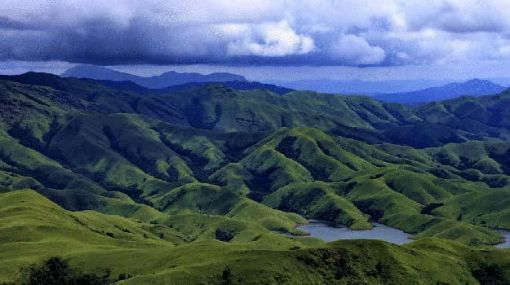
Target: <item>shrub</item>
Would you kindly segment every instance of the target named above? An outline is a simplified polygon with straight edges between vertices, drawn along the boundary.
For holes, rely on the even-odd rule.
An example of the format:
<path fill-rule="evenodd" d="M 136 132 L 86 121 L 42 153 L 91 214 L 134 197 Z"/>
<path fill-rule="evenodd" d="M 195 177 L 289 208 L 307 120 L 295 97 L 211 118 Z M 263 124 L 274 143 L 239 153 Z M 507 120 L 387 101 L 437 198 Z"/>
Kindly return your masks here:
<path fill-rule="evenodd" d="M 482 284 L 498 285 L 509 284 L 509 280 L 505 278 L 505 274 L 503 269 L 500 265 L 496 264 L 489 264 L 484 262 L 480 264 L 480 266 L 472 271 L 475 278 Z"/>
<path fill-rule="evenodd" d="M 233 275 L 231 270 L 230 267 L 227 266 L 223 271 L 222 274 L 222 284 L 224 285 L 228 285 L 233 284 Z"/>
<path fill-rule="evenodd" d="M 24 269 L 22 273 L 23 279 L 22 284 L 33 285 L 38 285 L 42 284 L 49 285 L 97 285 L 108 284 L 108 279 L 110 274 L 108 270 L 104 275 L 100 276 L 92 273 L 82 273 L 75 269 L 71 268 L 67 262 L 58 257 L 52 257 L 40 265 L 33 265 Z"/>
<path fill-rule="evenodd" d="M 219 225 L 215 232 L 215 237 L 216 239 L 224 242 L 228 242 L 232 240 L 235 236 L 236 235 L 243 230 L 245 226 L 239 223 L 230 221 L 231 222 L 225 222 Z"/>

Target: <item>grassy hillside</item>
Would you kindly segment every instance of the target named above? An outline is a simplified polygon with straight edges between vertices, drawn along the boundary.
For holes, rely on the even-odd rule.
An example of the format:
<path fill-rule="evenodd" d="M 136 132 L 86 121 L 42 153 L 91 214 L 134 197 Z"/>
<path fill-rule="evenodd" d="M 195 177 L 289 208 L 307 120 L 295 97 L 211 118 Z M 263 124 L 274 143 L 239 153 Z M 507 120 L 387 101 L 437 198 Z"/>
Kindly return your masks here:
<path fill-rule="evenodd" d="M 104 82 L 84 79 L 62 78 L 53 75 L 37 73 L 29 73 L 19 76 L 0 76 L 11 90 L 14 82 L 21 83 L 25 86 L 44 86 L 47 92 L 38 92 L 44 97 L 77 109 L 107 113 L 127 112 L 152 117 L 174 125 L 227 132 L 245 131 L 252 132 L 270 132 L 282 127 L 315 127 L 325 131 L 370 142 L 388 142 L 419 147 L 439 146 L 446 143 L 456 143 L 493 137 L 507 139 L 509 132 L 506 113 L 509 97 L 508 92 L 493 96 L 477 97 L 463 97 L 447 101 L 430 103 L 414 111 L 398 104 L 382 103 L 366 97 L 344 96 L 297 91 L 285 93 L 273 92 L 263 86 L 246 89 L 226 84 L 191 84 L 183 88 L 142 92 L 137 88 L 127 89 Z"/>
<path fill-rule="evenodd" d="M 33 188 L 70 210 L 94 210 L 128 216 L 147 205 L 167 214 L 184 214 L 227 215 L 248 198 L 280 210 L 296 212 L 309 218 L 317 218 L 358 229 L 371 228 L 371 221 L 383 222 L 413 233 L 422 232 L 442 219 L 451 219 L 449 223 L 466 222 L 478 226 L 507 228 L 506 205 L 496 212 L 486 210 L 483 214 L 492 215 L 490 224 L 485 219 L 464 218 L 452 215 L 453 210 L 430 210 L 457 204 L 454 196 L 475 197 L 484 189 L 507 186 L 508 180 L 506 172 L 506 142 L 470 142 L 463 144 L 451 144 L 440 148 L 420 150 L 391 144 L 371 145 L 336 135 L 340 121 L 344 129 L 361 128 L 375 132 L 381 126 L 394 126 L 421 120 L 403 107 L 378 103 L 364 98 L 293 92 L 281 95 L 259 90 L 240 91 L 218 85 L 202 85 L 168 94 L 144 95 L 113 89 L 90 80 L 64 79 L 49 75 L 29 74 L 8 79 L 29 83 L 47 84 L 48 88 L 4 81 L 3 104 L 10 108 L 10 118 L 3 119 L 4 128 L 0 148 L 4 189 Z M 195 119 L 210 120 L 218 111 L 211 104 L 229 112 L 218 112 L 218 121 L 208 127 L 194 121 L 181 124 L 155 114 L 140 112 L 141 101 L 156 100 L 174 105 L 168 114 L 176 115 L 181 111 Z M 467 236 L 447 235 L 474 244 L 497 243 L 501 237 L 495 232 L 483 232 L 475 228 Z M 246 107 L 253 116 L 263 118 L 262 128 L 249 128 L 239 116 Z M 275 213 L 274 228 L 292 232 L 294 224 Z M 325 132 L 315 128 L 281 128 L 281 118 L 294 118 L 292 125 L 309 125 L 331 131 Z M 313 116 L 299 110 L 312 110 Z M 426 235 L 441 235 L 439 230 Z M 226 132 L 240 129 L 244 132 Z"/>
<path fill-rule="evenodd" d="M 32 263 L 39 263 L 51 256 L 59 256 L 84 272 L 99 274 L 109 270 L 110 282 L 121 284 L 153 283 L 158 284 L 226 284 L 256 284 L 267 283 L 292 284 L 305 282 L 309 284 L 337 283 L 342 285 L 356 280 L 371 284 L 435 284 L 439 282 L 451 284 L 475 284 L 494 272 L 499 273 L 488 277 L 502 284 L 510 279 L 510 256 L 503 251 L 479 251 L 451 242 L 435 239 L 427 239 L 402 247 L 378 241 L 352 241 L 310 246 L 284 237 L 274 240 L 228 243 L 217 241 L 199 241 L 184 244 L 181 234 L 174 228 L 148 223 L 138 222 L 116 216 L 103 215 L 93 211 L 77 212 L 66 211 L 33 191 L 17 191 L 0 195 L 1 230 L 0 235 L 2 258 L 0 265 L 0 282 L 20 280 L 20 266 Z"/>
<path fill-rule="evenodd" d="M 220 84 L 193 84 L 174 89 L 150 91 L 90 80 L 82 80 L 35 73 L 0 79 L 0 205 L 5 214 L 0 220 L 6 250 L 20 250 L 6 255 L 0 276 L 14 276 L 19 267 L 55 255 L 62 255 L 73 264 L 93 272 L 103 265 L 121 275 L 123 267 L 137 277 L 129 282 L 157 282 L 192 279 L 198 283 L 228 275 L 232 282 L 251 283 L 308 280 L 311 285 L 337 280 L 341 285 L 357 278 L 367 282 L 392 283 L 384 278 L 385 264 L 377 265 L 384 254 L 394 254 L 397 261 L 388 270 L 396 283 L 406 284 L 404 280 L 435 280 L 452 284 L 476 284 L 475 267 L 481 264 L 469 255 L 456 255 L 450 269 L 457 275 L 448 278 L 434 263 L 447 251 L 490 256 L 503 272 L 507 270 L 497 251 L 480 252 L 503 239 L 496 229 L 510 229 L 510 155 L 504 107 L 509 94 L 475 98 L 464 98 L 427 105 L 414 110 L 365 98 L 301 92 L 282 92 L 253 88 L 238 89 Z M 318 219 L 357 230 L 370 229 L 375 221 L 412 233 L 418 241 L 411 246 L 397 247 L 382 243 L 352 242 L 325 245 L 319 240 L 301 237 L 304 233 L 296 229 L 297 225 L 307 223 L 307 219 Z M 140 268 L 128 258 L 140 255 L 147 260 L 147 268 Z M 431 274 L 416 272 L 413 268 L 418 263 L 426 263 Z M 375 254 L 364 257 L 358 252 L 373 249 Z M 202 258 L 184 258 L 184 252 L 191 252 Z M 346 253 L 347 259 L 337 260 L 337 252 Z M 337 272 L 339 267 L 350 268 L 348 273 Z M 90 261 L 104 258 L 104 265 Z M 253 261 L 257 266 L 247 267 Z"/>

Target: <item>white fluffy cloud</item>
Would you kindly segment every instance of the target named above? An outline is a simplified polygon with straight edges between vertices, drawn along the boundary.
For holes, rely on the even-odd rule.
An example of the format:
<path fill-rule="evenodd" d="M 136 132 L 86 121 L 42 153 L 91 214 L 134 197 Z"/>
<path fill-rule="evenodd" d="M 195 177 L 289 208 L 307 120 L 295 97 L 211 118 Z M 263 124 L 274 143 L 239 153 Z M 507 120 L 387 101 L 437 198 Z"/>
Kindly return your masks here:
<path fill-rule="evenodd" d="M 315 48 L 313 39 L 309 36 L 297 34 L 289 25 L 285 20 L 278 23 L 264 23 L 259 25 L 241 24 L 223 24 L 218 27 L 218 32 L 228 38 L 227 51 L 227 55 L 232 56 L 245 56 L 280 57 L 292 55 L 296 55 L 307 54 Z"/>
<path fill-rule="evenodd" d="M 385 51 L 381 48 L 376 46 L 372 46 L 363 38 L 358 36 L 352 35 L 342 35 L 337 41 L 333 42 L 331 48 L 330 52 L 332 56 L 339 59 L 344 62 L 348 64 L 361 64 L 359 65 L 377 64 L 381 63 L 385 57 Z"/>
<path fill-rule="evenodd" d="M 314 0 L 185 0 L 3 0 L 0 6 L 0 60 L 57 60 L 106 64 L 133 63 L 232 63 L 343 65 L 393 65 L 482 60 L 487 59 L 510 59 L 510 1 L 500 0 Z"/>

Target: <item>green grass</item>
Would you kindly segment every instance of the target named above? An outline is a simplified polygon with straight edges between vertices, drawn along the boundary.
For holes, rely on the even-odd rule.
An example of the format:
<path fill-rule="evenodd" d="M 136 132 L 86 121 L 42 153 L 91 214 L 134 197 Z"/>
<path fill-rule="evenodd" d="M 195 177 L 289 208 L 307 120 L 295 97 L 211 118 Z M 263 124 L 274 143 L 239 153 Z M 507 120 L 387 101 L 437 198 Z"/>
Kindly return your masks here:
<path fill-rule="evenodd" d="M 316 182 L 312 183 L 297 183 L 288 185 L 269 195 L 264 199 L 264 203 L 272 207 L 281 209 L 285 211 L 295 212 L 310 218 L 328 221 L 336 225 L 345 225 L 355 229 L 369 229 L 373 226 L 368 222 L 368 217 L 361 212 L 348 200 L 335 194 L 335 185 L 321 182 Z"/>
<path fill-rule="evenodd" d="M 94 255 L 98 254 L 113 255 L 109 260 L 113 263 L 113 256 L 147 251 L 153 254 L 157 251 L 164 253 L 178 245 L 193 241 L 214 241 L 216 229 L 225 229 L 233 226 L 237 228 L 233 242 L 245 242 L 247 248 L 254 247 L 265 249 L 281 249 L 306 246 L 310 241 L 301 242 L 269 231 L 257 223 L 237 219 L 235 213 L 229 218 L 221 216 L 209 216 L 196 214 L 168 216 L 160 213 L 158 218 L 149 223 L 137 218 L 129 219 L 118 216 L 102 214 L 94 211 L 74 212 L 67 211 L 33 191 L 27 189 L 0 194 L 0 237 L 2 253 L 2 262 L 0 268 L 0 280 L 6 281 L 6 278 L 12 280 L 22 265 L 27 265 L 53 255 L 66 256 Z M 287 219 L 288 226 L 295 222 L 301 222 L 303 218 L 290 214 L 278 213 Z M 267 207 L 268 212 L 275 211 Z M 95 264 L 100 268 L 101 262 Z M 132 260 L 134 266 L 137 263 Z"/>
<path fill-rule="evenodd" d="M 499 251 L 477 251 L 500 241 L 501 237 L 494 229 L 510 229 L 510 154 L 509 94 L 476 98 L 462 98 L 427 105 L 411 110 L 399 105 L 381 103 L 365 97 L 353 97 L 297 91 L 281 95 L 267 90 L 238 90 L 218 84 L 195 86 L 186 89 L 143 93 L 116 89 L 91 80 L 65 79 L 50 75 L 31 73 L 20 77 L 3 77 L 0 86 L 0 207 L 1 248 L 6 252 L 0 275 L 11 280 L 20 266 L 54 255 L 68 257 L 73 264 L 95 272 L 101 267 L 112 268 L 116 274 L 134 272 L 133 282 L 176 282 L 189 279 L 196 283 L 219 283 L 228 265 L 233 282 L 295 283 L 299 280 L 320 284 L 339 278 L 337 283 L 346 284 L 357 278 L 367 283 L 385 283 L 384 274 L 392 275 L 394 284 L 409 284 L 409 280 L 429 280 L 460 284 L 476 284 L 475 277 L 482 278 L 485 270 L 496 270 L 492 264 L 508 268 Z M 398 247 L 376 242 L 346 242 L 327 245 L 316 239 L 302 237 L 296 226 L 307 222 L 303 217 L 323 220 L 357 229 L 369 229 L 373 222 L 380 222 L 414 234 L 417 242 L 410 246 Z M 448 269 L 456 275 L 450 276 L 436 264 L 448 256 Z M 130 259 L 140 256 L 147 264 L 139 268 Z M 338 271 L 338 262 L 352 269 L 347 275 Z M 392 265 L 381 262 L 382 255 L 394 258 Z M 426 264 L 423 272 L 415 270 L 421 263 Z M 345 253 L 346 260 L 336 258 L 337 253 Z M 434 239 L 430 237 L 452 240 L 460 244 Z"/>
<path fill-rule="evenodd" d="M 234 284 L 255 284 L 268 283 L 291 284 L 304 283 L 311 284 L 364 282 L 370 284 L 477 284 L 489 275 L 497 271 L 498 275 L 489 276 L 504 284 L 510 280 L 510 259 L 507 250 L 477 250 L 458 243 L 439 239 L 423 239 L 405 246 L 398 246 L 383 242 L 363 240 L 334 242 L 329 244 L 311 243 L 313 239 L 304 238 L 306 244 L 277 234 L 265 233 L 251 240 L 243 240 L 251 234 L 246 229 L 247 225 L 235 220 L 227 220 L 220 216 L 211 216 L 207 223 L 227 231 L 237 231 L 241 234 L 235 237 L 238 241 L 224 242 L 207 239 L 200 239 L 190 243 L 186 242 L 179 230 L 180 226 L 204 220 L 196 216 L 168 216 L 168 220 L 157 223 L 146 223 L 115 216 L 100 214 L 94 211 L 76 212 L 66 211 L 33 191 L 23 190 L 0 194 L 0 248 L 2 252 L 0 267 L 0 283 L 21 280 L 20 269 L 34 263 L 39 263 L 51 256 L 58 256 L 70 262 L 71 266 L 85 273 L 103 274 L 105 270 L 110 270 L 110 281 L 125 284 L 153 283 L 158 284 L 224 284 L 228 281 Z M 122 275 L 128 279 L 119 280 Z"/>
<path fill-rule="evenodd" d="M 507 207 L 510 202 L 510 191 L 506 189 L 486 189 L 485 191 L 471 192 L 452 198 L 446 205 L 435 210 L 435 213 L 444 216 L 454 218 L 459 218 L 460 220 L 475 224 L 487 226 L 494 228 L 510 229 L 510 224 L 508 218 L 510 213 Z"/>
<path fill-rule="evenodd" d="M 282 232 L 286 232 L 296 234 L 300 234 L 299 230 L 295 229 L 296 225 L 301 224 L 306 224 L 307 220 L 297 214 L 285 212 L 273 209 L 262 204 L 253 201 L 249 199 L 244 198 L 229 212 L 228 212 L 226 216 L 244 221 L 248 221 L 257 222 L 269 230 Z"/>

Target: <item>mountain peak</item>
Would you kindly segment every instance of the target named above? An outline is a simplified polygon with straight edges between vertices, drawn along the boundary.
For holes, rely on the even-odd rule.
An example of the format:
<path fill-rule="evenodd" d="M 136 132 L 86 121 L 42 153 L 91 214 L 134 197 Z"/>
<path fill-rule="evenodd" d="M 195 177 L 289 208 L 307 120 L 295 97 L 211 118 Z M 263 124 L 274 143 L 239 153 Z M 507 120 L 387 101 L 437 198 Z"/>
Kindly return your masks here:
<path fill-rule="evenodd" d="M 99 80 L 122 81 L 131 81 L 135 80 L 137 76 L 126 73 L 121 72 L 100 66 L 88 65 L 77 65 L 65 71 L 61 76 L 67 77 L 86 78 Z"/>
<path fill-rule="evenodd" d="M 491 81 L 482 79 L 475 78 L 464 82 L 463 84 L 471 86 L 499 86 Z"/>
<path fill-rule="evenodd" d="M 487 80 L 476 78 L 471 79 L 464 82 L 466 83 L 478 83 L 489 82 L 491 81 Z"/>

